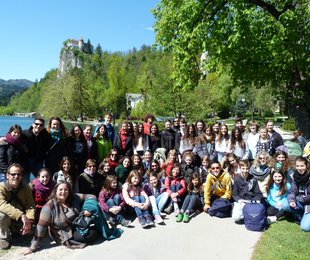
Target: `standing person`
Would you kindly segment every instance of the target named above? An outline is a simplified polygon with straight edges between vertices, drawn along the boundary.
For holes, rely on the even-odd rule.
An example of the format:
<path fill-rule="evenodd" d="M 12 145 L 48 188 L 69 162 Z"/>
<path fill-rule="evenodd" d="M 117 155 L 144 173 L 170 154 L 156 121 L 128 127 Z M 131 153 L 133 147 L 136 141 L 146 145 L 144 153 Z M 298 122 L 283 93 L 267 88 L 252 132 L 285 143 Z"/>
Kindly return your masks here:
<path fill-rule="evenodd" d="M 307 143 L 307 141 L 305 137 L 304 137 L 302 132 L 301 131 L 297 129 L 297 130 L 294 131 L 294 138 L 300 146 L 302 150 L 303 151 Z"/>
<path fill-rule="evenodd" d="M 200 120 L 196 121 L 195 126 L 196 131 L 194 132 L 196 132 L 196 136 L 198 136 L 204 133 L 205 131 L 206 124 L 205 123 L 201 118 Z"/>
<path fill-rule="evenodd" d="M 267 192 L 266 188 L 270 177 L 271 171 L 274 166 L 274 161 L 272 157 L 266 152 L 263 152 L 265 151 L 257 153 L 256 159 L 254 160 L 252 165 L 250 169 L 250 173 L 257 181 L 260 189 L 265 199 L 266 197 L 267 199 Z"/>
<path fill-rule="evenodd" d="M 220 124 L 217 122 L 215 122 L 212 126 L 213 133 L 214 133 L 216 137 L 217 137 L 220 131 Z"/>
<path fill-rule="evenodd" d="M 274 129 L 274 124 L 273 120 L 268 120 L 266 124 L 266 127 L 268 132 L 269 138 L 270 136 L 271 146 L 272 148 L 270 154 L 273 155 L 275 154 L 276 150 L 276 148 L 282 145 L 284 145 L 283 139 L 281 135 L 277 132 Z"/>
<path fill-rule="evenodd" d="M 97 148 L 96 139 L 97 138 L 93 137 L 93 133 L 92 126 L 90 125 L 86 125 L 84 130 L 83 133 L 86 140 L 87 146 L 87 159 L 93 159 L 97 161 L 98 161 L 98 152 Z"/>
<path fill-rule="evenodd" d="M 186 128 L 185 133 L 181 139 L 180 138 L 179 154 L 182 159 L 183 159 L 185 153 L 193 151 L 193 150 L 195 146 L 195 137 L 196 139 L 195 125 L 193 124 L 188 124 Z"/>
<path fill-rule="evenodd" d="M 232 214 L 232 219 L 237 223 L 244 219 L 243 212 L 243 208 L 246 203 L 250 203 L 252 201 L 260 201 L 263 197 L 262 193 L 260 190 L 256 179 L 254 179 L 252 175 L 249 174 L 250 165 L 249 161 L 245 160 L 240 160 L 240 166 L 241 172 L 236 177 L 233 188 L 233 194 L 234 204 Z"/>
<path fill-rule="evenodd" d="M 158 125 L 157 124 L 153 124 L 150 129 L 149 140 L 149 147 L 153 155 L 155 153 L 156 149 L 160 147 L 161 143 L 160 142 L 161 137 L 159 131 Z"/>
<path fill-rule="evenodd" d="M 162 218 L 160 213 L 162 212 L 168 200 L 169 196 L 167 192 L 167 190 L 165 186 L 161 181 L 161 175 L 156 172 L 153 171 L 148 174 L 148 182 L 144 185 L 144 189 L 149 198 L 151 205 L 154 218 L 156 223 L 159 224 L 163 224 L 164 222 Z"/>
<path fill-rule="evenodd" d="M 234 127 L 232 130 L 226 153 L 232 153 L 236 155 L 239 159 L 243 159 L 244 160 L 248 159 L 248 149 L 247 145 L 242 136 L 242 132 L 240 127 Z"/>
<path fill-rule="evenodd" d="M 288 201 L 288 192 L 291 188 L 291 184 L 287 181 L 285 174 L 279 171 L 275 170 L 273 170 L 271 174 L 271 178 L 269 180 L 267 184 L 266 191 L 267 189 L 267 203 L 268 201 L 267 216 L 268 214 L 267 220 L 269 224 L 276 222 L 277 220 L 285 215 L 287 211 L 290 211 L 290 209 Z"/>
<path fill-rule="evenodd" d="M 193 213 L 197 210 L 201 211 L 203 209 L 204 201 L 204 189 L 200 177 L 199 179 L 199 174 L 195 173 L 191 176 L 187 189 L 187 194 L 185 198 L 180 211 L 176 218 L 176 221 L 179 222 L 183 221 L 184 223 L 188 223 L 190 220 L 192 212 Z"/>
<path fill-rule="evenodd" d="M 166 214 L 171 214 L 174 209 L 174 214 L 178 216 L 179 210 L 184 200 L 186 193 L 186 183 L 182 175 L 181 174 L 181 167 L 179 163 L 175 163 L 170 174 L 165 178 L 165 184 L 170 200 L 169 206 L 165 209 Z"/>
<path fill-rule="evenodd" d="M 223 163 L 225 161 L 225 157 L 229 141 L 229 137 L 228 128 L 226 124 L 222 124 L 220 127 L 220 131 L 215 141 L 215 149 L 217 157 L 217 160 L 221 163 Z"/>
<path fill-rule="evenodd" d="M 141 184 L 141 180 L 140 175 L 137 171 L 134 170 L 130 172 L 130 173 L 126 180 L 126 183 L 123 185 L 122 192 L 124 198 L 126 203 L 134 209 L 137 216 L 142 227 L 143 228 L 149 227 L 154 225 L 154 223 L 148 209 L 149 209 L 150 205 L 149 199 Z"/>
<path fill-rule="evenodd" d="M 300 226 L 303 231 L 310 232 L 310 182 L 309 163 L 307 159 L 303 157 L 297 157 L 295 161 L 295 166 L 296 170 L 294 171 L 292 188 L 289 192 L 288 199 L 291 209 L 300 212 L 297 216 L 299 222 L 300 220 Z"/>
<path fill-rule="evenodd" d="M 161 147 L 166 149 L 166 156 L 168 155 L 169 151 L 175 148 L 175 134 L 176 134 L 175 130 L 173 130 L 171 126 L 171 122 L 170 120 L 166 120 L 165 123 L 165 128 L 161 133 Z"/>
<path fill-rule="evenodd" d="M 172 128 L 175 132 L 179 131 L 180 127 L 180 118 L 177 118 L 177 117 L 173 119 L 173 123 Z"/>
<path fill-rule="evenodd" d="M 204 156 L 208 156 L 212 161 L 214 159 L 216 155 L 215 150 L 215 135 L 211 126 L 206 126 L 205 130 L 205 134 L 203 134 L 199 135 L 196 139 L 195 146 L 193 150 L 193 152 L 199 156 L 200 160 L 197 161 L 201 161 Z"/>
<path fill-rule="evenodd" d="M 32 189 L 35 205 L 36 210 L 35 215 L 35 223 L 37 223 L 38 222 L 41 210 L 44 205 L 48 200 L 48 198 L 51 193 L 55 183 L 53 181 L 51 177 L 51 174 L 47 168 L 42 168 L 38 173 L 38 174 L 37 178 L 32 181 Z"/>
<path fill-rule="evenodd" d="M 187 123 L 185 119 L 186 118 L 181 118 L 180 121 L 180 127 L 178 131 L 176 132 L 175 143 L 175 149 L 178 150 L 179 150 L 180 146 L 180 142 L 183 137 L 185 134 L 186 129 L 187 125 Z"/>
<path fill-rule="evenodd" d="M 259 126 L 255 121 L 251 121 L 249 124 L 249 131 L 247 136 L 246 143 L 247 145 L 249 150 L 249 154 L 248 158 L 251 163 L 256 157 L 257 149 L 257 144 L 259 139 L 259 135 L 258 130 L 259 130 Z"/>
<path fill-rule="evenodd" d="M 30 233 L 31 231 L 32 224 L 35 218 L 35 206 L 30 186 L 22 182 L 23 174 L 23 168 L 20 164 L 14 163 L 8 167 L 7 172 L 7 181 L 3 183 L 0 183 L 0 249 L 3 250 L 9 249 L 11 245 L 11 233 L 15 233 L 19 235 L 25 235 Z"/>
<path fill-rule="evenodd" d="M 143 127 L 144 133 L 145 135 L 149 135 L 151 132 L 151 128 L 155 120 L 155 118 L 153 114 L 147 114 L 144 119 Z"/>
<path fill-rule="evenodd" d="M 83 131 L 80 125 L 76 124 L 72 127 L 71 134 L 68 138 L 68 144 L 70 157 L 73 159 L 79 173 L 83 171 L 88 155 L 88 151 L 87 142 L 84 136 Z"/>
<path fill-rule="evenodd" d="M 95 136 L 97 147 L 98 155 L 98 159 L 100 163 L 101 161 L 107 157 L 109 153 L 112 148 L 112 142 L 108 135 L 108 131 L 106 125 L 105 126 L 104 124 L 99 126 Z"/>
<path fill-rule="evenodd" d="M 22 165 L 24 167 L 26 164 L 27 159 L 26 159 L 28 152 L 27 148 L 25 144 L 25 139 L 23 135 L 22 134 L 22 128 L 18 125 L 14 125 L 10 127 L 10 128 L 4 139 L 0 142 L 0 182 L 2 182 L 6 181 L 6 171 L 9 166 L 13 163 L 18 163 Z"/>
<path fill-rule="evenodd" d="M 100 192 L 104 182 L 104 177 L 100 174 L 97 171 L 97 164 L 95 160 L 93 159 L 88 159 L 86 163 L 86 167 L 83 173 L 79 176 L 78 181 L 79 192 L 85 194 L 92 194 L 98 197 L 99 193 Z"/>
<path fill-rule="evenodd" d="M 63 157 L 68 155 L 69 151 L 68 146 L 68 139 L 67 130 L 64 125 L 62 121 L 59 117 L 51 117 L 49 121 L 47 126 L 47 130 L 49 134 L 49 147 L 45 163 L 45 167 L 49 169 L 52 174 L 58 170 L 60 161 Z"/>
<path fill-rule="evenodd" d="M 133 153 L 133 149 L 132 151 L 133 145 L 133 138 L 129 131 L 128 127 L 128 123 L 127 121 L 123 121 L 121 125 L 121 127 L 117 136 L 115 136 L 113 147 L 114 148 L 116 148 L 121 156 L 127 156 L 131 157 Z"/>
<path fill-rule="evenodd" d="M 230 200 L 232 196 L 232 184 L 231 179 L 228 173 L 223 170 L 220 162 L 216 161 L 212 161 L 210 169 L 210 173 L 208 174 L 204 189 L 204 196 L 205 204 L 203 209 L 208 214 L 210 207 L 211 209 L 212 205 L 217 199 L 222 198 L 228 200 Z"/>
<path fill-rule="evenodd" d="M 256 147 L 257 147 L 257 151 L 256 154 L 257 154 L 264 151 L 271 155 L 273 154 L 273 152 L 272 143 L 270 137 L 267 132 L 267 129 L 265 128 L 260 128 L 259 133 L 259 138 Z"/>
<path fill-rule="evenodd" d="M 27 148 L 28 152 L 27 160 L 25 177 L 27 182 L 32 180 L 36 177 L 39 170 L 44 167 L 44 162 L 46 158 L 46 154 L 48 150 L 49 146 L 49 136 L 47 131 L 44 126 L 45 122 L 43 118 L 36 117 L 32 125 L 29 129 L 23 131 L 23 135 L 25 136 L 25 144 Z"/>
<path fill-rule="evenodd" d="M 113 120 L 113 115 L 110 113 L 106 113 L 105 115 L 105 119 L 104 124 L 105 124 L 107 128 L 108 136 L 113 144 L 114 141 L 115 135 L 115 130 L 112 124 Z"/>
<path fill-rule="evenodd" d="M 149 149 L 149 140 L 148 135 L 144 133 L 144 125 L 141 123 L 139 123 L 136 128 L 134 133 L 133 140 L 133 152 L 134 154 L 138 154 L 139 156 L 143 156 L 145 151 Z"/>
<path fill-rule="evenodd" d="M 118 223 L 126 227 L 132 222 L 130 221 L 125 219 L 124 214 L 125 214 L 124 210 L 126 205 L 122 194 L 122 190 L 118 187 L 117 177 L 112 175 L 108 175 L 106 180 L 99 194 L 99 203 L 101 208 L 109 217 L 109 221 L 111 225 L 115 225 Z"/>

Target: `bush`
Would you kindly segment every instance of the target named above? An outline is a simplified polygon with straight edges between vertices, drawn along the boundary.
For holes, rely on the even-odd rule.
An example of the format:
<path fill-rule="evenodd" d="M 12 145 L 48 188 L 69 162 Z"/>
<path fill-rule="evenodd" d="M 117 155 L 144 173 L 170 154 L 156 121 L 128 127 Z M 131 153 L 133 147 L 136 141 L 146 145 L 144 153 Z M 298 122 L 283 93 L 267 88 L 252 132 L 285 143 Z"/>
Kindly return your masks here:
<path fill-rule="evenodd" d="M 285 130 L 292 131 L 296 130 L 296 123 L 295 119 L 291 118 L 286 120 L 285 120 L 283 124 L 283 129 Z"/>
<path fill-rule="evenodd" d="M 264 113 L 264 117 L 274 117 L 274 113 L 270 110 L 266 110 Z"/>

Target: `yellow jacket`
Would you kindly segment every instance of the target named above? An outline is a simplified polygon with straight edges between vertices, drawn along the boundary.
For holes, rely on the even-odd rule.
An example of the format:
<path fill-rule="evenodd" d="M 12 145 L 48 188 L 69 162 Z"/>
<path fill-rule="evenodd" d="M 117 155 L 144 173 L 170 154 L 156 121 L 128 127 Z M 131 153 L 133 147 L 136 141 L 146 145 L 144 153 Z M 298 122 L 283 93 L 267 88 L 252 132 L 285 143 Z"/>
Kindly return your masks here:
<path fill-rule="evenodd" d="M 225 198 L 230 200 L 232 196 L 232 182 L 230 176 L 227 172 L 223 171 L 222 172 L 218 177 L 217 177 L 211 173 L 210 172 L 207 176 L 204 192 L 204 194 L 205 204 L 210 206 L 211 202 L 211 196 L 214 195 L 219 196 L 217 197 Z"/>

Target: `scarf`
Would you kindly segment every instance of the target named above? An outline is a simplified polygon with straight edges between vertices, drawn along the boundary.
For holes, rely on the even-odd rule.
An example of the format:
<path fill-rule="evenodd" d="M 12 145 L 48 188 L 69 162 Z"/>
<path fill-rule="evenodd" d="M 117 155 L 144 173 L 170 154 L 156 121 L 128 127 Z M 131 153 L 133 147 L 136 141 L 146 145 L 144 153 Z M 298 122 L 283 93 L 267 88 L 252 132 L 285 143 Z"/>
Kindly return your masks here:
<path fill-rule="evenodd" d="M 265 179 L 269 174 L 270 176 L 271 171 L 271 167 L 270 169 L 267 165 L 259 165 L 261 166 L 254 168 L 256 167 L 251 167 L 250 170 L 250 174 L 253 175 L 254 178 L 258 180 L 262 180 L 261 181 Z"/>
<path fill-rule="evenodd" d="M 93 177 L 91 178 L 95 177 L 96 173 L 95 171 L 94 173 L 90 171 L 86 168 L 85 167 L 84 173 L 87 174 L 87 175 Z"/>
<path fill-rule="evenodd" d="M 293 178 L 295 182 L 298 186 L 301 185 L 303 186 L 304 185 L 309 181 L 309 177 L 310 175 L 306 172 L 303 174 L 301 174 L 297 171 L 295 171 L 293 175 Z"/>
<path fill-rule="evenodd" d="M 120 135 L 121 141 L 122 149 L 125 149 L 126 147 L 127 140 L 129 135 L 129 132 L 126 130 L 121 129 L 120 131 Z"/>
<path fill-rule="evenodd" d="M 35 192 L 35 201 L 38 202 L 46 202 L 46 200 L 50 194 L 54 186 L 54 182 L 50 179 L 47 185 L 43 185 L 39 180 L 37 177 L 34 181 L 33 179 L 34 188 Z"/>
<path fill-rule="evenodd" d="M 117 161 L 114 161 L 110 159 L 109 160 L 108 162 L 111 168 L 112 170 L 113 168 L 113 172 L 115 168 L 119 165 Z"/>
<path fill-rule="evenodd" d="M 51 133 L 51 138 L 57 143 L 59 142 L 62 136 L 62 132 L 61 129 L 57 130 L 53 129 L 51 129 L 50 135 Z"/>
<path fill-rule="evenodd" d="M 18 138 L 17 139 L 12 136 L 11 133 L 8 133 L 6 136 L 6 141 L 10 144 L 15 145 L 13 146 L 21 144 L 22 142 L 22 138 L 21 136 Z"/>

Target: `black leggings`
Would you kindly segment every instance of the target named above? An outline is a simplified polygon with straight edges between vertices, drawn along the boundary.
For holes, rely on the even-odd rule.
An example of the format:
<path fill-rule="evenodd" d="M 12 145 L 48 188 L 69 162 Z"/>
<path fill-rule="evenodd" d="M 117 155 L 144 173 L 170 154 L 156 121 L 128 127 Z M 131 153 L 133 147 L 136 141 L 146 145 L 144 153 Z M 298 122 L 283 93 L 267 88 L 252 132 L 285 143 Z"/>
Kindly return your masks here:
<path fill-rule="evenodd" d="M 276 216 L 277 220 L 278 219 L 281 217 L 285 215 L 285 211 L 284 210 L 280 210 L 272 206 L 269 206 L 267 209 L 267 215 L 270 216 Z"/>

